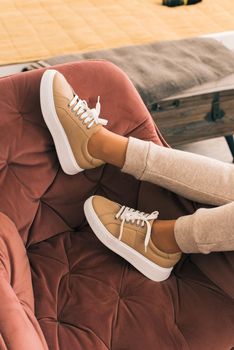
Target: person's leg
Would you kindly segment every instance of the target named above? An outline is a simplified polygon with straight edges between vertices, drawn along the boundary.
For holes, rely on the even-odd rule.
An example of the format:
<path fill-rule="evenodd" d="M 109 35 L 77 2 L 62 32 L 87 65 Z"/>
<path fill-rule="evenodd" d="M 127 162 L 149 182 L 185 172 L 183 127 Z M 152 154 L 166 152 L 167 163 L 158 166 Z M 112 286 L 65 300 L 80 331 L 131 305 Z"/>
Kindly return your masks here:
<path fill-rule="evenodd" d="M 152 142 L 148 142 L 130 137 L 129 139 L 115 134 L 103 128 L 102 125 L 106 125 L 107 120 L 99 118 L 100 110 L 100 104 L 98 100 L 95 108 L 90 109 L 87 104 L 77 96 L 62 74 L 54 70 L 46 70 L 43 75 L 40 88 L 40 93 L 42 112 L 45 120 L 54 140 L 57 153 L 63 170 L 68 174 L 75 174 L 85 169 L 94 168 L 106 162 L 116 165 L 137 178 L 155 183 L 172 191 L 193 200 L 216 205 L 221 205 L 234 200 L 234 172 L 231 164 L 227 164 L 201 156 L 156 145 Z"/>
<path fill-rule="evenodd" d="M 119 167 L 125 172 L 130 174 L 141 180 L 148 181 L 154 183 L 170 190 L 189 199 L 203 203 L 215 205 L 222 205 L 234 201 L 234 174 L 233 165 L 204 156 L 165 147 L 159 146 L 151 142 L 139 140 L 131 137 L 127 138 L 113 133 L 103 128 L 91 137 L 88 144 L 88 150 L 92 156 Z"/>

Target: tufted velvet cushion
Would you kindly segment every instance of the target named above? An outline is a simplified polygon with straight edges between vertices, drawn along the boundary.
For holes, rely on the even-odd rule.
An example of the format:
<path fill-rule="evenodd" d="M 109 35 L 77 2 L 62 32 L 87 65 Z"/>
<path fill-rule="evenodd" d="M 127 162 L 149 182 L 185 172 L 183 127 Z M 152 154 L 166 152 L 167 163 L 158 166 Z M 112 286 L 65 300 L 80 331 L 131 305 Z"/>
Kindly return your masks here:
<path fill-rule="evenodd" d="M 26 247 L 31 269 L 35 304 L 35 314 L 50 350 L 156 350 L 188 349 L 215 350 L 230 350 L 234 345 L 234 281 L 234 256 L 232 252 L 219 254 L 184 256 L 168 280 L 158 284 L 147 279 L 122 259 L 103 246 L 92 233 L 84 217 L 83 204 L 86 198 L 95 193 L 101 194 L 111 199 L 145 211 L 159 210 L 161 219 L 170 219 L 192 213 L 198 208 L 204 205 L 190 201 L 156 185 L 140 182 L 112 166 L 107 165 L 72 176 L 65 175 L 60 168 L 52 139 L 42 119 L 39 101 L 39 87 L 43 69 L 0 79 L 0 210 L 14 222 Z M 87 61 L 54 67 L 64 74 L 81 98 L 86 99 L 91 107 L 95 104 L 97 96 L 101 96 L 102 116 L 109 119 L 108 128 L 120 134 L 133 136 L 167 146 L 135 89 L 124 73 L 110 63 L 103 61 Z M 0 350 L 32 350 L 32 347 L 18 346 L 10 347 L 0 336 Z M 18 300 L 23 303 L 9 278 L 7 284 Z M 11 240 L 15 240 L 12 230 L 5 228 L 4 235 L 8 234 Z M 9 325 L 3 332 L 9 337 L 14 335 Z M 0 298 L 7 300 L 7 291 L 0 290 Z M 21 281 L 21 288 L 30 288 L 30 279 L 26 285 Z M 0 261 L 1 266 L 11 259 L 4 257 Z M 34 329 L 39 330 L 36 318 L 32 323 Z M 25 324 L 25 333 L 33 333 Z M 12 308 L 16 316 L 19 311 L 16 306 Z M 6 322 L 10 319 L 8 314 L 4 314 Z M 3 325 L 0 318 L 0 335 Z M 42 334 L 38 339 L 44 344 Z M 0 216 L 0 229 L 3 224 Z M 3 308 L 0 303 L 0 315 Z"/>

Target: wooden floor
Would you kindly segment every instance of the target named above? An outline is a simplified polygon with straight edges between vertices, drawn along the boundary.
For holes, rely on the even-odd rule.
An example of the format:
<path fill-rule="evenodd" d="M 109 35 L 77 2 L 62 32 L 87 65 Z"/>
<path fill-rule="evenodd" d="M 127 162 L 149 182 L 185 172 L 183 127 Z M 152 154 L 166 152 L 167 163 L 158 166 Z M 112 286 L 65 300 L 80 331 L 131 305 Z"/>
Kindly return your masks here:
<path fill-rule="evenodd" d="M 173 40 L 203 35 L 211 33 L 233 31 L 234 0 L 205 0 L 193 6 L 180 6 L 172 8 L 162 5 L 162 0 L 101 0 L 88 0 L 84 1 L 58 0 L 41 1 L 33 0 L 0 0 L 0 64 L 8 64 L 12 62 L 19 62 L 37 60 L 44 60 L 50 57 L 79 52 L 85 52 L 130 45 L 144 44 L 157 41 Z"/>

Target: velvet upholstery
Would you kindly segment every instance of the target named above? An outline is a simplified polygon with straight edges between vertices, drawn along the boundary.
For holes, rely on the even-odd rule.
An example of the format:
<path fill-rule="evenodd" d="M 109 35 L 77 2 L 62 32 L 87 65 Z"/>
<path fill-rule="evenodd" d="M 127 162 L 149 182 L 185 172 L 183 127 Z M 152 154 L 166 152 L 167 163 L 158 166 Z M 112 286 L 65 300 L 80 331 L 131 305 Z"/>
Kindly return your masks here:
<path fill-rule="evenodd" d="M 155 185 L 138 181 L 109 164 L 71 176 L 65 175 L 59 165 L 53 141 L 41 115 L 39 96 L 39 87 L 43 69 L 0 79 L 0 210 L 0 217 L 0 350 L 39 350 L 43 349 L 58 350 L 156 350 L 192 349 L 209 350 L 230 350 L 234 345 L 234 252 L 216 253 L 208 255 L 184 255 L 168 280 L 160 283 L 150 281 L 121 258 L 104 247 L 93 234 L 84 217 L 83 204 L 86 198 L 95 193 L 103 195 L 120 203 L 146 211 L 159 210 L 161 219 L 170 219 L 192 213 L 198 208 L 208 206 L 193 202 Z M 151 118 L 139 95 L 125 74 L 112 64 L 104 61 L 85 61 L 54 67 L 64 74 L 81 98 L 86 99 L 90 106 L 95 106 L 97 95 L 101 95 L 102 117 L 109 119 L 108 128 L 122 135 L 138 137 L 168 147 Z M 21 237 L 26 249 L 19 242 L 17 234 Z M 24 266 L 26 279 L 20 277 Z"/>

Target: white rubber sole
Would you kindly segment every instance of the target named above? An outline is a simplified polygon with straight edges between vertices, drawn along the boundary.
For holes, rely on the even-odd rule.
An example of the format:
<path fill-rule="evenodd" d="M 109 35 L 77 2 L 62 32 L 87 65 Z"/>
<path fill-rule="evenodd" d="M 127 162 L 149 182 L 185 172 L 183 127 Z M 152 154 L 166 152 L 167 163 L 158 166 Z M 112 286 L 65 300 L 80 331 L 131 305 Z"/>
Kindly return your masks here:
<path fill-rule="evenodd" d="M 43 75 L 41 80 L 40 89 L 40 100 L 42 113 L 46 124 L 51 134 L 54 141 L 55 146 L 59 161 L 63 170 L 66 174 L 73 175 L 84 170 L 78 165 L 74 156 L 69 142 L 65 132 L 61 124 L 57 115 L 54 103 L 53 90 L 53 83 L 54 77 L 57 72 L 56 70 L 46 70 Z"/>
<path fill-rule="evenodd" d="M 84 204 L 84 211 L 88 222 L 93 231 L 97 237 L 105 246 L 125 259 L 144 275 L 150 279 L 158 282 L 166 280 L 170 275 L 173 268 L 165 268 L 158 265 L 152 262 L 141 254 L 116 238 L 110 233 L 102 223 L 98 217 L 93 207 L 92 202 L 93 196 L 87 199 Z"/>

